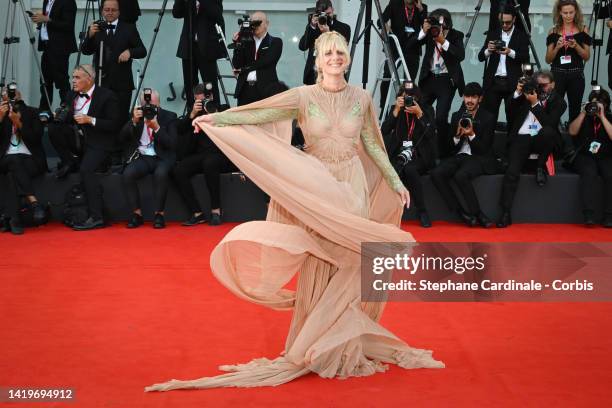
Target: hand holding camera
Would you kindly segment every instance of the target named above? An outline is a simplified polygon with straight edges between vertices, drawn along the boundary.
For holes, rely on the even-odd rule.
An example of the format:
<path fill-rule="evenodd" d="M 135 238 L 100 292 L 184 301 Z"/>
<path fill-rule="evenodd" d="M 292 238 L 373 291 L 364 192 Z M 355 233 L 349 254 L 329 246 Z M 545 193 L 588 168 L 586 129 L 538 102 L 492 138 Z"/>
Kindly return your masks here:
<path fill-rule="evenodd" d="M 602 118 L 604 114 L 604 105 L 601 103 L 597 101 L 593 101 L 588 103 L 587 103 L 584 108 L 585 111 L 588 116 L 597 117 Z"/>
<path fill-rule="evenodd" d="M 97 21 L 95 21 L 89 26 L 88 33 L 89 34 L 87 34 L 89 38 L 93 38 L 97 33 L 101 31 L 101 29 Z"/>
<path fill-rule="evenodd" d="M 2 101 L 0 104 L 0 122 L 2 122 L 8 113 L 9 111 L 9 105 L 8 101 Z"/>
<path fill-rule="evenodd" d="M 202 100 L 198 99 L 196 99 L 190 113 L 190 119 L 194 119 L 198 116 L 203 112 L 203 109 Z"/>
<path fill-rule="evenodd" d="M 137 125 L 140 121 L 143 116 L 143 112 L 141 107 L 139 106 L 135 106 L 132 113 L 132 123 L 135 125 Z"/>
<path fill-rule="evenodd" d="M 49 17 L 45 15 L 41 12 L 36 12 L 38 13 L 32 13 L 31 18 L 32 21 L 37 24 L 46 23 L 48 23 L 50 19 L 49 18 Z"/>

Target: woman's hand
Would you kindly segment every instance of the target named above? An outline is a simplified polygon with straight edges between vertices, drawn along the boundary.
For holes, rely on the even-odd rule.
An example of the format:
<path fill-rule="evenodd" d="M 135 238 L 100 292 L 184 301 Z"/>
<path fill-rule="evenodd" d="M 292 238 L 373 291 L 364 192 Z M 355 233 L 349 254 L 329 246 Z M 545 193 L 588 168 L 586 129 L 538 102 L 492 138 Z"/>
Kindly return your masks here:
<path fill-rule="evenodd" d="M 197 118 L 192 121 L 192 125 L 194 128 L 194 133 L 199 133 L 201 130 L 199 126 L 195 123 L 205 123 L 210 125 L 213 126 L 215 125 L 213 116 L 208 114 L 206 115 L 198 116 Z"/>
<path fill-rule="evenodd" d="M 402 185 L 402 187 L 398 193 L 402 202 L 402 204 L 408 208 L 410 203 L 410 196 L 408 190 L 404 187 Z"/>

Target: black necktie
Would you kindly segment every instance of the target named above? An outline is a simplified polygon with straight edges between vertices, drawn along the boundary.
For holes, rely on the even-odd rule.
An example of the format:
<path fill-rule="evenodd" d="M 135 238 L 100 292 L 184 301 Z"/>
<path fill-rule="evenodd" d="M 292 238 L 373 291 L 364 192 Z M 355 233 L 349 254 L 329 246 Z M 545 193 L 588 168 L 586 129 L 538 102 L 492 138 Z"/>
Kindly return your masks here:
<path fill-rule="evenodd" d="M 114 34 L 114 30 L 115 32 L 116 25 L 112 24 L 109 24 L 108 27 L 109 27 L 108 30 L 108 35 L 112 37 Z"/>

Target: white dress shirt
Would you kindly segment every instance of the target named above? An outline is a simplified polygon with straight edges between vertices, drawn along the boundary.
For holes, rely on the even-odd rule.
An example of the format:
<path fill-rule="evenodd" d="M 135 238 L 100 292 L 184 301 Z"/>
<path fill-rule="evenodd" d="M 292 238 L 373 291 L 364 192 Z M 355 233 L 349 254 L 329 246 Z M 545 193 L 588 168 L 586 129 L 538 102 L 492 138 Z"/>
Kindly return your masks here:
<path fill-rule="evenodd" d="M 509 54 L 506 56 L 505 54 L 499 54 L 500 58 L 498 66 L 496 72 L 495 76 L 507 77 L 506 60 L 507 56 L 514 59 L 516 57 L 516 53 L 514 50 L 510 50 Z M 507 48 L 509 44 L 514 31 L 515 27 L 513 27 L 511 31 L 508 33 L 502 30 L 501 40 L 505 42 Z M 492 53 L 487 49 L 486 49 L 484 53 L 488 59 Z"/>
<path fill-rule="evenodd" d="M 40 37 L 42 41 L 48 41 L 49 39 L 47 27 L 47 23 L 42 23 L 40 33 L 41 37 Z M 49 0 L 49 1 L 45 10 L 45 14 L 46 16 L 50 16 L 51 10 L 55 1 L 56 0 Z"/>
<path fill-rule="evenodd" d="M 19 154 L 32 155 L 30 151 L 24 143 L 23 141 L 18 139 L 16 134 L 16 130 L 13 126 L 13 131 L 11 137 L 6 153 L 8 155 L 15 154 Z"/>
<path fill-rule="evenodd" d="M 265 34 L 260 38 L 254 36 L 255 44 L 255 55 L 257 56 L 258 51 L 262 41 L 266 34 Z M 248 76 L 247 77 L 247 81 L 257 81 L 257 77 L 255 69 L 254 71 L 249 72 Z"/>
<path fill-rule="evenodd" d="M 450 44 L 448 40 L 445 40 L 443 44 L 438 44 L 440 43 L 434 41 L 437 50 L 438 51 L 434 50 L 432 62 L 431 67 L 431 72 L 436 74 L 449 73 L 447 68 L 444 60 L 441 54 L 441 50 L 448 51 Z M 422 40 L 427 34 L 421 29 L 419 33 L 418 40 Z"/>
<path fill-rule="evenodd" d="M 542 128 L 541 124 L 531 110 L 530 110 L 526 118 L 518 132 L 520 134 L 529 134 L 535 136 Z M 521 95 L 515 91 L 513 97 L 516 99 Z M 535 106 L 541 103 L 538 101 Z"/>
<path fill-rule="evenodd" d="M 140 154 L 148 156 L 157 156 L 154 146 L 154 144 L 149 135 L 154 136 L 154 131 L 146 126 L 145 124 L 142 131 L 139 143 L 138 151 L 139 149 Z"/>

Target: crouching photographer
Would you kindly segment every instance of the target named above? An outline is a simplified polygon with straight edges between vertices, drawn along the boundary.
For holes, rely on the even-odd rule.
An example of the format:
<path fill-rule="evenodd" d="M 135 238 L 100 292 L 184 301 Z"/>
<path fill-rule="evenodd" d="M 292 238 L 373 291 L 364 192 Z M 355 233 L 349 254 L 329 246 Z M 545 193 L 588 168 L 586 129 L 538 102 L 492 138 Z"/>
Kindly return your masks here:
<path fill-rule="evenodd" d="M 604 184 L 604 216 L 602 225 L 607 228 L 612 228 L 612 116 L 610 108 L 610 94 L 604 90 L 593 90 L 589 96 L 589 101 L 579 115 L 569 126 L 569 134 L 574 137 L 574 143 L 576 147 L 576 156 L 571 165 L 572 170 L 580 175 L 580 186 L 583 205 L 584 224 L 590 226 L 595 224 L 594 213 L 598 181 L 597 176 L 601 176 Z"/>
<path fill-rule="evenodd" d="M 202 131 L 195 133 L 192 124 L 193 119 L 199 116 L 216 112 L 220 107 L 213 102 L 210 84 L 199 84 L 194 89 L 195 103 L 189 115 L 178 121 L 177 127 L 179 136 L 181 140 L 181 158 L 174 168 L 172 174 L 180 193 L 191 213 L 190 219 L 184 222 L 183 226 L 192 226 L 206 222 L 208 219 L 204 213 L 197 199 L 191 179 L 196 173 L 204 173 L 205 179 L 211 202 L 211 215 L 209 221 L 209 225 L 218 225 L 222 223 L 222 211 L 220 203 L 220 174 L 229 172 L 238 171 L 234 165 Z"/>
<path fill-rule="evenodd" d="M 22 201 L 33 214 L 33 225 L 39 225 L 47 222 L 47 213 L 35 196 L 32 182 L 33 178 L 47 171 L 46 157 L 42 144 L 43 127 L 38 117 L 38 110 L 25 104 L 15 83 L 11 83 L 3 90 L 0 105 L 0 174 L 4 175 L 9 174 L 16 193 L 17 204 L 15 208 L 20 208 Z M 24 224 L 19 211 L 9 217 L 2 215 L 2 229 L 17 234 L 22 234 Z M 2 193 L 3 200 L 9 195 Z M 4 208 L 4 201 L 0 205 L 0 209 Z"/>
<path fill-rule="evenodd" d="M 400 178 L 409 191 L 414 205 L 417 211 L 417 216 L 422 227 L 431 227 L 431 222 L 426 209 L 421 176 L 435 165 L 435 121 L 433 107 L 421 103 L 420 89 L 408 81 L 398 95 L 394 106 L 382 125 L 381 130 L 383 134 L 389 158 Z"/>
<path fill-rule="evenodd" d="M 120 140 L 126 143 L 125 155 L 127 160 L 122 176 L 123 188 L 132 212 L 130 219 L 127 225 L 128 228 L 136 228 L 144 224 L 137 181 L 149 174 L 153 174 L 153 196 L 155 208 L 153 227 L 159 229 L 165 227 L 164 211 L 168 187 L 169 174 L 175 162 L 176 124 L 176 114 L 161 108 L 159 93 L 155 90 L 146 87 L 140 97 L 140 106 L 135 107 L 132 114 L 132 120 L 125 124 L 119 135 Z"/>

